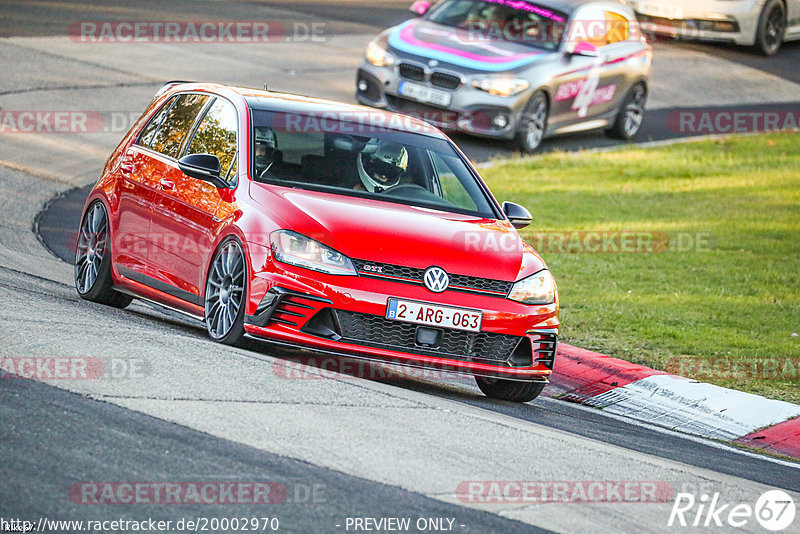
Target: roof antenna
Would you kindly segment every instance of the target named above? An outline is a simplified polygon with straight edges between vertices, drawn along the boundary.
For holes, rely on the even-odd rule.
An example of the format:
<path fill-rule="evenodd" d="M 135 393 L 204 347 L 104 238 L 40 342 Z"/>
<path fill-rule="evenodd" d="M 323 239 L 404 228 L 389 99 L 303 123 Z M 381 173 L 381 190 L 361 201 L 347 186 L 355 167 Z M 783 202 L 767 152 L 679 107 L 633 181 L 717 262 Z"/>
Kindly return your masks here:
<path fill-rule="evenodd" d="M 264 91 L 268 91 L 268 83 L 264 83 Z"/>

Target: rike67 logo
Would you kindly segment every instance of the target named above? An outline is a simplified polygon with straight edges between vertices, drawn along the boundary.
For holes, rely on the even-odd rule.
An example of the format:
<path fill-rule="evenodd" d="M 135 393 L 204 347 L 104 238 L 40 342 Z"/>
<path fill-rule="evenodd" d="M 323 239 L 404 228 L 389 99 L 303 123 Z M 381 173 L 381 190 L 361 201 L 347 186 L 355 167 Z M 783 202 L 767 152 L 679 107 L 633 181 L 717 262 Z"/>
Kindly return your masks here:
<path fill-rule="evenodd" d="M 747 503 L 724 503 L 720 501 L 720 493 L 704 494 L 697 498 L 692 493 L 677 493 L 668 522 L 668 526 L 693 527 L 724 527 L 743 528 L 754 519 L 765 529 L 773 532 L 782 531 L 792 525 L 796 514 L 795 503 L 789 494 L 781 490 L 769 490 L 758 498 L 754 506 Z"/>

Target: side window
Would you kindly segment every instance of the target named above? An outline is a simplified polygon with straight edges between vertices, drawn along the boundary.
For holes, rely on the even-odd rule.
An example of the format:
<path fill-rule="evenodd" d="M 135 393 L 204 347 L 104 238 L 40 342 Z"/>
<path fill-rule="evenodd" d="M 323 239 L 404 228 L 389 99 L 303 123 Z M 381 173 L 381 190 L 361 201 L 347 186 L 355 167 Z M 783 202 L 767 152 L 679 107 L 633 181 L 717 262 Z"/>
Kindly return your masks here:
<path fill-rule="evenodd" d="M 232 163 L 225 179 L 227 183 L 232 183 L 236 181 L 237 171 L 237 162 L 236 155 L 235 153 Z M 224 168 L 223 173 L 224 175 Z"/>
<path fill-rule="evenodd" d="M 143 130 L 139 138 L 138 144 L 145 147 L 149 147 L 150 144 L 156 131 L 163 121 L 170 108 L 177 98 L 177 96 L 174 96 L 166 102 L 150 120 Z"/>
<path fill-rule="evenodd" d="M 221 98 L 217 98 L 206 114 L 192 140 L 189 149 L 189 153 L 207 153 L 215 155 L 219 158 L 221 164 L 222 176 L 226 176 L 234 162 L 237 151 L 237 116 L 233 105 Z"/>
<path fill-rule="evenodd" d="M 462 182 L 452 169 L 447 160 L 451 157 L 443 157 L 433 151 L 428 151 L 435 173 L 438 178 L 442 197 L 451 204 L 460 208 L 471 210 L 478 210 L 475 202 L 465 188 Z"/>
<path fill-rule="evenodd" d="M 167 114 L 166 118 L 161 126 L 154 135 L 150 148 L 171 157 L 178 157 L 182 141 L 191 128 L 197 116 L 207 101 L 209 97 L 205 95 L 191 94 L 184 94 L 179 96 L 177 100 Z"/>
<path fill-rule="evenodd" d="M 607 33 L 607 40 L 608 44 L 612 44 L 628 40 L 630 35 L 629 30 L 629 22 L 627 18 L 618 13 L 609 11 L 604 11 L 604 17 L 606 21 Z"/>
<path fill-rule="evenodd" d="M 568 44 L 570 48 L 574 48 L 581 43 L 587 43 L 599 48 L 608 44 L 608 23 L 605 15 L 606 11 L 597 6 L 590 5 L 581 8 L 575 19 L 570 22 L 568 32 Z"/>

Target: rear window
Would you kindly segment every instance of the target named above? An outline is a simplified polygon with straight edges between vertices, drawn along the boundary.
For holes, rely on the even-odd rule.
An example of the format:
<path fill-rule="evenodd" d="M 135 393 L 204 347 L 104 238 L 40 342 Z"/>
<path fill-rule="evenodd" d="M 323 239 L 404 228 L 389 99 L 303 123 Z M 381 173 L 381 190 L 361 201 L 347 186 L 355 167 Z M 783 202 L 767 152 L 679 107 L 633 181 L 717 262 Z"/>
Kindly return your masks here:
<path fill-rule="evenodd" d="M 154 135 L 158 128 L 163 122 L 166 115 L 177 98 L 177 96 L 174 96 L 165 103 L 153 117 L 152 117 L 143 130 L 139 138 L 138 144 L 142 146 L 149 147 L 152 141 Z"/>

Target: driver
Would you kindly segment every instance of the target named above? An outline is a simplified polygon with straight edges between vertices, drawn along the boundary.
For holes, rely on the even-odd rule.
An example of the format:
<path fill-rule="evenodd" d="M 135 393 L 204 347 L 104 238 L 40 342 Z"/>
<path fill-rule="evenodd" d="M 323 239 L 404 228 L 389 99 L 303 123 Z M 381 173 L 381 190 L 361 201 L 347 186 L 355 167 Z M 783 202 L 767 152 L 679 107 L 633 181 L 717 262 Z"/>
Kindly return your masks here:
<path fill-rule="evenodd" d="M 270 128 L 263 128 L 257 127 L 255 130 L 255 163 L 258 175 L 262 174 L 268 170 L 275 161 L 277 153 L 277 140 L 274 131 Z"/>
<path fill-rule="evenodd" d="M 380 140 L 368 143 L 365 149 L 360 153 L 357 159 L 357 166 L 362 185 L 366 191 L 379 193 L 398 184 L 403 174 L 408 168 L 408 152 L 402 144 Z"/>

